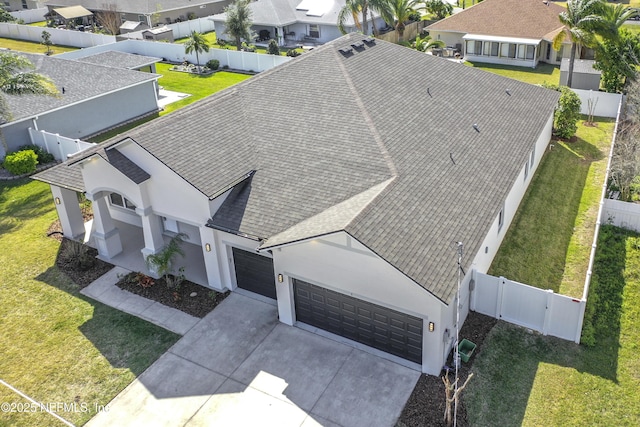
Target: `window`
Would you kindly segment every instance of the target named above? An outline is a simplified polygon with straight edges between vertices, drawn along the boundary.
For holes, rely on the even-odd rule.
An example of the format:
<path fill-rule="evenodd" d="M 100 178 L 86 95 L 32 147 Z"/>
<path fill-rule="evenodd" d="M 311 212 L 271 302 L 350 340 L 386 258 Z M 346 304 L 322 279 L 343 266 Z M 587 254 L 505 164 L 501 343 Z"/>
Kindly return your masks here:
<path fill-rule="evenodd" d="M 28 9 L 27 0 L 22 0 L 22 8 L 24 9 Z"/>
<path fill-rule="evenodd" d="M 498 56 L 499 54 L 499 43 L 497 42 L 492 42 L 491 45 L 491 51 L 490 55 L 493 56 Z"/>
<path fill-rule="evenodd" d="M 515 58 L 516 56 L 516 49 L 517 45 L 515 44 L 509 44 L 509 51 L 508 56 L 511 58 Z"/>
<path fill-rule="evenodd" d="M 309 27 L 309 36 L 313 38 L 320 38 L 320 32 L 319 25 L 315 24 L 310 24 Z"/>
<path fill-rule="evenodd" d="M 534 59 L 535 51 L 535 46 L 531 45 L 527 45 L 529 46 L 526 46 L 526 59 L 530 60 Z"/>
<path fill-rule="evenodd" d="M 488 56 L 490 55 L 491 47 L 491 43 L 489 42 L 485 42 L 483 46 L 483 54 L 484 56 Z"/>
<path fill-rule="evenodd" d="M 534 167 L 535 159 L 535 146 L 530 155 L 530 167 L 532 168 Z"/>
<path fill-rule="evenodd" d="M 501 57 L 505 57 L 514 58 L 516 57 L 517 44 L 508 43 L 503 43 L 501 46 Z"/>
<path fill-rule="evenodd" d="M 559 50 L 557 52 L 556 56 L 556 60 L 557 62 L 561 61 L 563 56 L 563 52 L 564 46 L 561 46 Z"/>
<path fill-rule="evenodd" d="M 179 233 L 179 230 L 177 221 L 164 217 L 163 218 L 163 226 L 165 231 L 172 233 Z"/>
<path fill-rule="evenodd" d="M 529 173 L 529 163 L 528 159 L 525 163 L 524 176 L 524 177 L 525 182 L 527 178 Z"/>
<path fill-rule="evenodd" d="M 503 206 L 499 213 L 498 222 L 498 232 L 500 232 L 504 224 L 504 206 Z"/>
<path fill-rule="evenodd" d="M 146 23 L 147 21 L 146 16 L 144 15 L 138 15 L 138 21 L 141 22 Z"/>
<path fill-rule="evenodd" d="M 474 46 L 475 48 L 475 44 L 474 41 L 467 41 L 466 46 L 466 53 L 469 54 L 473 54 L 475 53 Z"/>
<path fill-rule="evenodd" d="M 117 193 L 110 193 L 109 197 L 111 205 L 120 207 L 125 208 L 131 210 L 135 210 L 136 206 L 127 199 Z"/>
<path fill-rule="evenodd" d="M 475 41 L 475 51 L 477 55 L 482 55 L 482 41 Z"/>
<path fill-rule="evenodd" d="M 526 45 L 518 45 L 518 59 L 524 59 L 525 57 L 525 55 Z"/>

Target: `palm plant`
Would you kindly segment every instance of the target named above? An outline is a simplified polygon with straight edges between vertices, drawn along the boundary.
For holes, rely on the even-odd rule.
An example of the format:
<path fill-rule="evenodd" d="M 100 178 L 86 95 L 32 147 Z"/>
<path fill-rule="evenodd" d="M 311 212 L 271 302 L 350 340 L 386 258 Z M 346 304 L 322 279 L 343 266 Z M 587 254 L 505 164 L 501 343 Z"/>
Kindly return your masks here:
<path fill-rule="evenodd" d="M 181 246 L 187 236 L 185 233 L 179 233 L 173 237 L 165 247 L 158 253 L 147 256 L 146 261 L 148 267 L 164 278 L 168 287 L 172 288 L 178 286 L 183 278 L 182 272 L 184 268 L 178 269 L 178 275 L 173 277 L 173 263 L 175 256 L 180 255 L 184 257 L 185 253 Z"/>
<path fill-rule="evenodd" d="M 606 5 L 602 16 L 605 22 L 606 33 L 602 34 L 605 38 L 616 38 L 618 31 L 625 22 L 639 14 L 637 9 L 630 8 L 622 4 L 616 4 L 614 5 Z"/>
<path fill-rule="evenodd" d="M 445 46 L 445 43 L 441 40 L 435 40 L 429 35 L 422 35 L 418 34 L 415 40 L 412 44 L 412 47 L 421 52 L 425 52 L 430 49 L 437 48 L 441 48 Z"/>
<path fill-rule="evenodd" d="M 387 0 L 383 6 L 380 11 L 383 18 L 386 22 L 390 23 L 392 22 L 398 35 L 398 43 L 403 42 L 405 24 L 409 19 L 410 15 L 414 12 L 414 6 L 418 4 L 418 0 Z"/>
<path fill-rule="evenodd" d="M 55 96 L 59 93 L 53 82 L 48 77 L 32 71 L 35 67 L 26 57 L 8 52 L 0 52 L 0 124 L 11 120 L 12 116 L 3 94 L 14 95 L 36 94 L 49 95 Z"/>
<path fill-rule="evenodd" d="M 237 50 L 240 51 L 242 47 L 242 38 L 249 42 L 252 37 L 251 24 L 252 26 L 251 11 L 249 7 L 250 0 L 236 0 L 235 2 L 225 7 L 226 19 L 225 23 L 226 29 L 225 33 L 234 38 Z"/>
<path fill-rule="evenodd" d="M 567 10 L 560 13 L 559 18 L 561 23 L 565 25 L 566 31 L 560 31 L 553 41 L 553 48 L 558 51 L 568 33 L 571 41 L 571 50 L 569 60 L 569 65 L 567 86 L 571 87 L 576 53 L 578 45 L 589 47 L 596 45 L 596 33 L 608 33 L 608 26 L 603 16 L 606 5 L 602 0 L 569 0 L 567 4 Z"/>
<path fill-rule="evenodd" d="M 346 34 L 345 25 L 349 17 L 353 18 L 356 28 L 366 35 L 368 32 L 368 13 L 371 20 L 374 34 L 378 33 L 375 24 L 374 12 L 380 13 L 383 8 L 386 7 L 387 0 L 346 0 L 345 4 L 340 10 L 337 23 L 338 27 L 342 34 Z"/>
<path fill-rule="evenodd" d="M 196 31 L 192 31 L 188 39 L 185 43 L 184 48 L 186 54 L 190 54 L 195 51 L 198 73 L 201 73 L 199 57 L 199 53 L 204 52 L 208 52 L 210 47 L 208 42 L 204 36 L 204 35 Z"/>

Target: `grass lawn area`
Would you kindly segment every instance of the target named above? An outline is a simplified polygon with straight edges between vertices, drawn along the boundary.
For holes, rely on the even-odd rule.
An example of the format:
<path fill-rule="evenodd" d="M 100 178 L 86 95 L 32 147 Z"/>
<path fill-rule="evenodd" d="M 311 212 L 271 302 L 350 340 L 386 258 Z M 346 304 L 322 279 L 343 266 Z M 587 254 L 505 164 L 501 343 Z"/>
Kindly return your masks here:
<path fill-rule="evenodd" d="M 156 68 L 158 73 L 164 75 L 159 80 L 159 84 L 167 90 L 188 93 L 193 95 L 185 99 L 169 105 L 165 109 L 160 115 L 163 115 L 192 103 L 196 101 L 235 84 L 248 79 L 250 75 L 234 73 L 222 71 L 206 76 L 169 70 L 172 66 L 171 64 L 161 63 L 157 63 Z"/>
<path fill-rule="evenodd" d="M 490 275 L 501 276 L 523 283 L 574 297 L 581 297 L 590 254 L 601 191 L 604 179 L 614 124 L 611 119 L 597 119 L 597 127 L 589 127 L 580 122 L 575 143 L 555 142 L 554 148 L 547 151 L 541 162 L 489 271 Z"/>
<path fill-rule="evenodd" d="M 595 326 L 596 345 L 591 347 L 581 346 L 556 338 L 527 333 L 524 329 L 500 321 L 490 333 L 474 363 L 475 376 L 463 394 L 471 426 L 640 426 L 640 308 L 640 235 L 611 226 L 603 226 L 599 240 L 587 311 Z"/>
<path fill-rule="evenodd" d="M 5 48 L 21 52 L 34 53 L 38 53 L 42 54 L 46 51 L 46 47 L 39 43 L 27 41 L 17 40 L 5 38 L 0 38 L 0 48 Z M 79 50 L 75 47 L 52 45 L 51 49 L 54 55 L 57 54 L 70 51 Z"/>
<path fill-rule="evenodd" d="M 558 85 L 560 80 L 560 66 L 543 63 L 539 63 L 535 69 L 530 68 L 495 64 L 475 63 L 464 61 L 465 65 L 483 70 L 528 83 L 533 84 L 539 84 L 548 83 Z"/>
<path fill-rule="evenodd" d="M 38 401 L 46 403 L 87 404 L 87 411 L 63 412 L 58 415 L 77 425 L 83 424 L 95 414 L 95 405 L 105 405 L 174 343 L 179 336 L 140 319 L 98 303 L 79 294 L 77 286 L 54 265 L 60 243 L 45 234 L 50 224 L 57 218 L 48 184 L 29 180 L 0 181 L 0 281 L 2 288 L 0 295 L 0 378 Z M 45 413 L 18 413 L 0 412 L 0 426 L 52 426 L 63 425 Z M 0 402 L 26 403 L 24 399 L 0 383 Z"/>
<path fill-rule="evenodd" d="M 40 21 L 38 22 L 34 22 L 26 25 L 32 26 L 41 27 L 47 27 L 47 21 Z"/>
<path fill-rule="evenodd" d="M 215 31 L 211 31 L 213 32 L 203 33 L 204 37 L 207 41 L 211 48 L 223 49 L 227 49 L 237 51 L 236 47 L 234 43 L 231 39 L 227 39 L 228 43 L 223 47 L 217 44 L 217 37 Z M 267 49 L 262 47 L 256 47 L 256 53 L 267 54 Z M 184 38 L 177 39 L 173 42 L 183 44 L 188 40 L 188 36 Z M 280 56 L 286 56 L 287 50 L 289 49 L 280 49 Z M 294 49 L 300 53 L 304 53 L 304 49 Z"/>

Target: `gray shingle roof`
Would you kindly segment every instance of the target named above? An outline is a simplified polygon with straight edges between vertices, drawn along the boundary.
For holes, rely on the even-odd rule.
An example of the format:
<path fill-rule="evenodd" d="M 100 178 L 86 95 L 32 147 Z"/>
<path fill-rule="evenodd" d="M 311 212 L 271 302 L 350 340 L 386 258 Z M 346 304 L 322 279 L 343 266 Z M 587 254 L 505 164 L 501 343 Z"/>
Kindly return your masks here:
<path fill-rule="evenodd" d="M 42 114 L 48 111 L 61 108 L 137 84 L 157 79 L 160 75 L 104 66 L 40 55 L 21 53 L 18 54 L 28 58 L 35 66 L 35 71 L 49 77 L 60 91 L 64 88 L 64 94 L 60 93 L 57 97 L 41 95 L 25 95 L 17 96 L 5 95 L 9 108 L 12 113 L 12 121 L 16 121 Z"/>
<path fill-rule="evenodd" d="M 601 71 L 594 68 L 595 62 L 594 60 L 588 60 L 576 59 L 574 63 L 574 73 L 591 74 L 601 75 Z M 563 58 L 561 64 L 560 68 L 561 72 L 568 72 L 569 68 L 569 58 Z"/>
<path fill-rule="evenodd" d="M 106 1 L 102 0 L 45 0 L 44 5 L 49 7 L 56 6 L 74 6 L 79 4 L 90 10 L 104 10 L 106 5 L 114 5 L 118 12 L 129 13 L 136 13 L 151 14 L 157 12 L 158 6 L 161 11 L 218 3 L 224 0 L 173 0 L 151 1 L 129 0 L 110 0 Z"/>
<path fill-rule="evenodd" d="M 453 242 L 462 241 L 465 245 L 464 268 L 468 268 L 517 177 L 557 103 L 558 93 L 381 41 L 344 56 L 338 50 L 361 41 L 362 35 L 351 34 L 197 103 L 132 130 L 129 136 L 208 197 L 214 197 L 236 180 L 250 176 L 234 188 L 209 225 L 261 238 L 264 248 L 343 229 L 445 303 L 449 303 L 456 289 L 456 256 Z"/>
<path fill-rule="evenodd" d="M 107 51 L 76 59 L 77 61 L 94 64 L 133 70 L 137 69 L 162 61 L 161 58 L 140 55 L 115 51 Z"/>
<path fill-rule="evenodd" d="M 112 147 L 103 151 L 107 161 L 128 178 L 135 183 L 139 184 L 149 179 L 150 175 L 118 150 L 117 147 Z"/>

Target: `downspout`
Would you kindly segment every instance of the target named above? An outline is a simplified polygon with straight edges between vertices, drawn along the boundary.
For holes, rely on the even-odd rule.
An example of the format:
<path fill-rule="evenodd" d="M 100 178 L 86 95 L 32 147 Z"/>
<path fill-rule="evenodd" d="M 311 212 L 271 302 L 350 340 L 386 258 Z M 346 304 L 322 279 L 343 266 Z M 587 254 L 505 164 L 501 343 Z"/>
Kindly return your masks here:
<path fill-rule="evenodd" d="M 36 116 L 32 118 L 32 123 L 35 130 L 37 131 L 39 130 L 37 125 L 37 121 L 39 117 L 37 116 Z"/>

